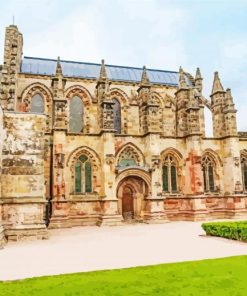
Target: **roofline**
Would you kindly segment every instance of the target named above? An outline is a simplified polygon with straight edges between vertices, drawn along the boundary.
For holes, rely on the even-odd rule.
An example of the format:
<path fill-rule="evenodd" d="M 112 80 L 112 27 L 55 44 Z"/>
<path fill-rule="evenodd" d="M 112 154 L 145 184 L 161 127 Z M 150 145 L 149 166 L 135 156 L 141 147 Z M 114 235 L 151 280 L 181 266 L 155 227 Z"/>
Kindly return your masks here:
<path fill-rule="evenodd" d="M 82 62 L 72 61 L 64 60 L 60 60 L 60 62 L 69 63 L 82 64 L 100 66 L 102 65 L 98 63 Z M 30 57 L 24 56 L 23 59 L 33 59 L 46 61 L 50 61 L 57 62 L 57 59 L 43 58 L 34 57 Z M 133 67 L 128 66 L 124 66 L 114 65 L 107 64 L 104 66 L 111 67 L 115 67 L 124 68 L 140 70 L 141 70 L 142 72 L 143 68 Z M 174 73 L 178 74 L 180 72 L 174 71 L 165 70 L 155 69 L 147 68 L 148 71 L 154 71 L 170 73 Z"/>

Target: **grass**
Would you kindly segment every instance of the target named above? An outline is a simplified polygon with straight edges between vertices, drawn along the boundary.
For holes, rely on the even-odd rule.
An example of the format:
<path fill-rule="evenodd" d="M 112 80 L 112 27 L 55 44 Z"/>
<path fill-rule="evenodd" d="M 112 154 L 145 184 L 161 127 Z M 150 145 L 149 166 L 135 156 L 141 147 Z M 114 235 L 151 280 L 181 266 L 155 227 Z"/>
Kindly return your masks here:
<path fill-rule="evenodd" d="M 96 296 L 107 295 L 121 296 L 142 295 L 163 295 L 168 296 L 172 295 L 181 296 L 193 295 L 198 296 L 210 295 L 225 296 L 229 295 L 234 296 L 247 295 L 247 282 L 246 278 L 247 272 L 247 256 L 232 257 L 189 262 L 176 263 L 116 270 L 81 273 L 34 278 L 17 281 L 0 282 L 0 295 L 3 296 L 42 296 L 65 296 L 92 295 Z"/>

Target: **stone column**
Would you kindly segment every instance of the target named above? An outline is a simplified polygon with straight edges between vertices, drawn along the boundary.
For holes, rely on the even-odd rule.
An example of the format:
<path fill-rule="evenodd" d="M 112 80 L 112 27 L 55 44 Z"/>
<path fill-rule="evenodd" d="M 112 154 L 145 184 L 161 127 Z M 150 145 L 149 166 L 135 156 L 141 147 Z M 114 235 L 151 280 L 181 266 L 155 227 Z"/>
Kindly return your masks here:
<path fill-rule="evenodd" d="M 146 142 L 147 160 L 150 164 L 151 176 L 150 193 L 148 197 L 144 200 L 145 206 L 144 214 L 143 218 L 145 223 L 164 223 L 167 219 L 164 208 L 164 196 L 162 196 L 162 171 L 160 161 L 160 149 L 159 145 L 160 139 L 160 134 L 150 134 L 146 136 Z"/>
<path fill-rule="evenodd" d="M 115 172 L 115 155 L 114 136 L 114 132 L 108 132 L 104 131 L 101 136 L 102 146 L 102 177 L 103 195 L 104 197 L 101 202 L 102 206 L 102 216 L 98 224 L 101 225 L 120 225 L 122 222 L 122 215 L 119 214 L 118 209 L 118 200 L 116 195 Z"/>
<path fill-rule="evenodd" d="M 4 137 L 3 126 L 3 114 L 1 106 L 0 107 L 0 249 L 2 248 L 6 241 L 5 239 L 4 230 L 2 223 L 2 187 L 1 189 L 2 183 L 2 150 Z"/>
<path fill-rule="evenodd" d="M 238 137 L 230 137 L 223 140 L 223 173 L 224 194 L 227 198 L 226 203 L 226 207 L 227 217 L 240 217 L 247 218 L 247 213 L 245 205 L 246 196 L 243 195 L 243 190 L 241 170 L 240 153 L 239 145 L 239 141 Z"/>
<path fill-rule="evenodd" d="M 202 220 L 206 218 L 207 212 L 205 201 L 203 183 L 203 174 L 201 166 L 201 157 L 200 136 L 198 135 L 187 136 L 186 142 L 187 150 L 187 157 L 185 160 L 185 184 L 182 190 L 185 195 L 185 199 L 190 199 L 190 203 L 187 202 L 187 200 L 181 200 L 185 204 L 184 208 L 186 212 L 186 219 L 191 220 Z"/>
<path fill-rule="evenodd" d="M 6 136 L 3 147 L 2 172 L 2 185 L 3 218 L 3 222 L 5 229 L 6 236 L 8 240 L 20 240 L 29 237 L 43 239 L 48 237 L 45 221 L 45 208 L 46 204 L 45 193 L 44 166 L 44 149 L 45 139 L 44 134 L 46 122 L 45 116 L 39 114 L 17 113 L 4 113 L 4 123 Z"/>

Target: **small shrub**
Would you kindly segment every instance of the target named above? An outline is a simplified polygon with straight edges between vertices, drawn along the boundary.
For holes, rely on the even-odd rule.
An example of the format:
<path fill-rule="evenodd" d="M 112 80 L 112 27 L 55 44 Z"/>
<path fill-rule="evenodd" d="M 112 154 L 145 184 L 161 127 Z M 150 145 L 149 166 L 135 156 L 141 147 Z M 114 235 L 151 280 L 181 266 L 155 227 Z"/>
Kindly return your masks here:
<path fill-rule="evenodd" d="M 238 221 L 236 222 L 215 222 L 203 223 L 202 226 L 207 235 L 214 236 L 222 237 L 230 239 L 235 240 L 247 241 L 247 221 Z"/>

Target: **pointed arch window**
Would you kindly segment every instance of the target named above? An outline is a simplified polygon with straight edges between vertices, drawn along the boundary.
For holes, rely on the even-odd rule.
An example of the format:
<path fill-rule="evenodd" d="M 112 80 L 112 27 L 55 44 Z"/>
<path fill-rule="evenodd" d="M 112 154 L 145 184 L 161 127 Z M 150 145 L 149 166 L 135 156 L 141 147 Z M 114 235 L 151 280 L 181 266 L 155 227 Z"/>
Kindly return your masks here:
<path fill-rule="evenodd" d="M 78 159 L 75 165 L 75 192 L 78 193 L 88 193 L 92 192 L 92 168 L 90 160 L 86 155 L 81 155 Z"/>
<path fill-rule="evenodd" d="M 243 155 L 241 157 L 241 166 L 242 174 L 243 190 L 246 191 L 247 191 L 247 156 Z"/>
<path fill-rule="evenodd" d="M 84 110 L 84 106 L 81 98 L 77 96 L 75 96 L 70 100 L 69 111 L 69 131 L 75 133 L 79 133 L 83 132 L 83 122 Z"/>
<path fill-rule="evenodd" d="M 39 113 L 44 113 L 44 100 L 43 96 L 39 94 L 35 94 L 32 98 L 31 101 L 30 112 Z"/>
<path fill-rule="evenodd" d="M 202 158 L 203 182 L 204 182 L 204 192 L 213 192 L 215 191 L 215 187 L 214 176 L 215 175 L 214 170 L 214 162 L 210 156 L 206 155 Z"/>
<path fill-rule="evenodd" d="M 173 193 L 178 191 L 177 180 L 177 164 L 176 160 L 172 154 L 168 154 L 164 159 L 164 161 L 162 169 L 163 189 L 164 192 Z"/>
<path fill-rule="evenodd" d="M 139 166 L 140 164 L 140 158 L 137 151 L 132 147 L 130 146 L 126 147 L 125 148 L 120 154 L 118 161 L 118 166 L 122 167 L 135 166 Z"/>
<path fill-rule="evenodd" d="M 114 123 L 114 128 L 117 134 L 121 134 L 121 105 L 119 101 L 115 98 L 113 98 L 114 105 L 113 109 Z"/>

